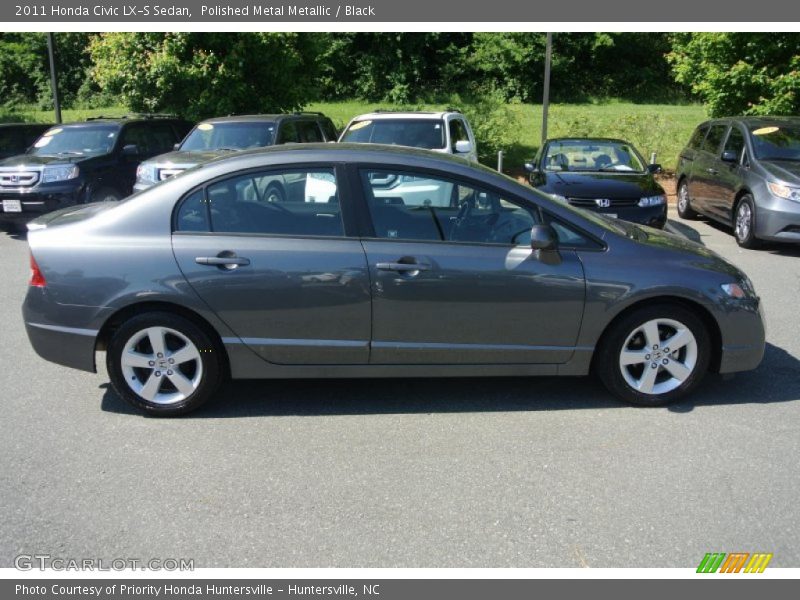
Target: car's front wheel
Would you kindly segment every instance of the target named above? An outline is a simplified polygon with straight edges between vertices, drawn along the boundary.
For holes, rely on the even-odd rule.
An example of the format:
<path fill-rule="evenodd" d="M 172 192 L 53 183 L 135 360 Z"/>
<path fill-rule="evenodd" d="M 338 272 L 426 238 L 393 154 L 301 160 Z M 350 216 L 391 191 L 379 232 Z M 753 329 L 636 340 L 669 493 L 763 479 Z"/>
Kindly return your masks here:
<path fill-rule="evenodd" d="M 759 242 L 755 235 L 756 216 L 755 211 L 755 206 L 752 196 L 746 194 L 740 200 L 736 207 L 734 218 L 734 234 L 737 244 L 744 248 L 752 249 L 757 247 Z"/>
<path fill-rule="evenodd" d="M 193 322 L 178 315 L 166 312 L 152 312 L 135 316 L 122 324 L 113 334 L 107 349 L 107 369 L 114 389 L 121 397 L 134 406 L 156 416 L 174 416 L 187 413 L 199 407 L 213 395 L 222 379 L 223 367 L 222 359 L 208 334 Z"/>
<path fill-rule="evenodd" d="M 610 328 L 598 348 L 596 364 L 598 374 L 608 389 L 619 398 L 628 403 L 640 406 L 661 406 L 676 400 L 686 394 L 700 382 L 708 368 L 711 348 L 709 334 L 703 321 L 690 310 L 680 305 L 660 304 L 635 310 L 624 316 Z"/>

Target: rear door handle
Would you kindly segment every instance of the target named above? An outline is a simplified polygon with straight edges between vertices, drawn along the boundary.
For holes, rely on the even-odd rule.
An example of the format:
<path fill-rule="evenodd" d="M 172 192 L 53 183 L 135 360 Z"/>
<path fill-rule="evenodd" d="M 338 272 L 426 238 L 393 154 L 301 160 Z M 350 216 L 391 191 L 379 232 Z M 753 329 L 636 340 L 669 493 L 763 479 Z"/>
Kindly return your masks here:
<path fill-rule="evenodd" d="M 378 270 L 403 272 L 420 271 L 430 270 L 430 265 L 422 263 L 410 263 L 388 262 L 380 262 L 375 265 Z"/>
<path fill-rule="evenodd" d="M 250 264 L 250 260 L 247 258 L 235 256 L 215 256 L 213 257 L 195 257 L 195 263 L 202 265 L 206 265 L 219 266 L 231 268 L 239 266 L 245 266 Z"/>

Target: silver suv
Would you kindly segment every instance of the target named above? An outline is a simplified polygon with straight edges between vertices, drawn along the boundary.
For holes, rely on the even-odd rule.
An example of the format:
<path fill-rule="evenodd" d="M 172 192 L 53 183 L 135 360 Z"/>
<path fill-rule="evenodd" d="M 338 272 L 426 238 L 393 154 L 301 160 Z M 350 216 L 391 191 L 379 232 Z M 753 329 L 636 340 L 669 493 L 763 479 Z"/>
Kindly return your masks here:
<path fill-rule="evenodd" d="M 676 175 L 678 183 L 678 213 L 687 220 L 701 214 L 732 227 L 737 243 L 744 248 L 755 248 L 761 240 L 800 243 L 800 117 L 738 117 L 708 121 L 697 127 L 687 145 L 679 155 Z"/>
<path fill-rule="evenodd" d="M 387 144 L 421 148 L 460 156 L 474 162 L 478 160 L 476 141 L 469 122 L 461 112 L 454 110 L 436 112 L 414 111 L 379 111 L 353 117 L 339 138 L 339 142 Z"/>

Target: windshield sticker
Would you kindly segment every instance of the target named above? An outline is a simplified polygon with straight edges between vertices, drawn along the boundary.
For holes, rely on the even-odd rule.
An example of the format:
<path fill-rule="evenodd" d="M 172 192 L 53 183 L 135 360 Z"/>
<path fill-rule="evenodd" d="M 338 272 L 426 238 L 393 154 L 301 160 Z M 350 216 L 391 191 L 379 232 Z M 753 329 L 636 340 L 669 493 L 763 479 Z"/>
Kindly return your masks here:
<path fill-rule="evenodd" d="M 766 135 L 777 132 L 780 128 L 776 126 L 768 126 L 770 127 L 765 127 L 757 129 L 752 131 L 753 135 Z"/>
<path fill-rule="evenodd" d="M 202 131 L 209 131 L 213 129 L 214 128 L 213 124 L 209 123 L 202 123 L 197 126 L 197 130 L 198 129 Z"/>
<path fill-rule="evenodd" d="M 57 134 L 63 131 L 63 128 L 56 128 L 49 130 L 42 135 L 44 136 L 52 136 Z"/>
<path fill-rule="evenodd" d="M 358 130 L 359 129 L 363 128 L 371 124 L 373 122 L 369 120 L 365 120 L 365 121 L 356 122 L 350 127 L 350 131 Z"/>

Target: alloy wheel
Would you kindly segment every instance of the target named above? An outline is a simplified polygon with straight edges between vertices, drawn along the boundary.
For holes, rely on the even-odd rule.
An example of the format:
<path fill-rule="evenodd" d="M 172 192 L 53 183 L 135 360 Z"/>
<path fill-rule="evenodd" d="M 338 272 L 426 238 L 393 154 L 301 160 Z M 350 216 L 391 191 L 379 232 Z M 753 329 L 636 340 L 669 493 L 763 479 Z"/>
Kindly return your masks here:
<path fill-rule="evenodd" d="M 737 213 L 735 227 L 735 232 L 738 239 L 742 241 L 746 240 L 749 238 L 752 225 L 752 211 L 749 204 L 746 202 L 741 202 L 737 210 Z"/>

